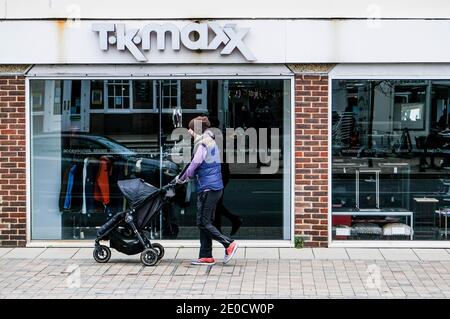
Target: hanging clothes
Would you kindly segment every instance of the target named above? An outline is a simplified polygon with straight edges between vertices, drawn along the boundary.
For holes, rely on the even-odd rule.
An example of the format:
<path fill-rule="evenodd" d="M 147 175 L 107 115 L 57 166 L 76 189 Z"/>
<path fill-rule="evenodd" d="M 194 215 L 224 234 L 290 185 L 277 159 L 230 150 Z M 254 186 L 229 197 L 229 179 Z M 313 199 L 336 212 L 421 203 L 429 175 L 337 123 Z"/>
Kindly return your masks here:
<path fill-rule="evenodd" d="M 110 203 L 110 178 L 112 174 L 112 163 L 111 159 L 106 156 L 102 156 L 100 159 L 99 167 L 97 175 L 95 184 L 94 197 L 95 200 L 101 202 L 106 206 Z"/>
<path fill-rule="evenodd" d="M 63 176 L 61 182 L 61 188 L 59 198 L 59 208 L 61 212 L 64 210 L 65 210 L 65 204 L 67 193 L 68 184 L 70 169 L 71 171 L 71 167 L 69 164 L 64 170 L 62 176 Z"/>
<path fill-rule="evenodd" d="M 64 205 L 64 209 L 69 209 L 71 208 L 72 200 L 72 192 L 74 183 L 75 175 L 75 174 L 77 167 L 76 165 L 73 165 L 70 169 L 68 176 L 67 188 L 66 192 Z"/>
<path fill-rule="evenodd" d="M 86 204 L 86 187 L 87 169 L 89 159 L 87 158 L 84 159 L 83 170 L 82 178 L 83 184 L 83 200 L 81 212 L 82 214 L 86 214 L 87 213 Z"/>
<path fill-rule="evenodd" d="M 76 163 L 76 161 L 72 161 L 71 163 L 67 165 L 63 172 L 63 177 L 61 181 L 61 189 L 59 199 L 59 207 L 61 212 L 67 211 L 76 212 L 81 210 L 82 198 L 82 172 L 81 165 Z"/>
<path fill-rule="evenodd" d="M 83 170 L 83 160 L 81 159 L 77 159 L 77 162 L 72 165 L 76 165 L 76 168 L 73 173 L 74 173 L 74 180 L 71 195 L 72 193 L 71 200 L 71 204 L 70 211 L 75 212 L 80 212 L 82 207 L 83 197 L 83 180 L 82 176 Z"/>
<path fill-rule="evenodd" d="M 94 158 L 90 158 L 88 157 L 84 159 L 83 172 L 82 176 L 83 180 L 83 200 L 81 212 L 83 214 L 88 214 L 94 211 L 94 197 L 95 183 L 98 170 L 98 161 Z"/>

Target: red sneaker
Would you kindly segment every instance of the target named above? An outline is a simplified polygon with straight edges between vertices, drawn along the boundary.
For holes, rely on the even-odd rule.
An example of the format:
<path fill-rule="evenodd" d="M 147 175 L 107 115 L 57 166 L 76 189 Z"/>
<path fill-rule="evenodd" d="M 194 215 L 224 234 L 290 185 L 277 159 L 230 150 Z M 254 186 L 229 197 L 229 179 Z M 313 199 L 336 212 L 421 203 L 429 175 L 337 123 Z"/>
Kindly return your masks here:
<path fill-rule="evenodd" d="M 229 247 L 225 249 L 225 255 L 223 263 L 225 264 L 229 262 L 232 259 L 236 252 L 238 247 L 237 243 L 235 241 L 231 243 Z"/>
<path fill-rule="evenodd" d="M 194 260 L 190 263 L 193 265 L 214 265 L 215 263 L 215 259 L 213 258 L 201 258 Z"/>

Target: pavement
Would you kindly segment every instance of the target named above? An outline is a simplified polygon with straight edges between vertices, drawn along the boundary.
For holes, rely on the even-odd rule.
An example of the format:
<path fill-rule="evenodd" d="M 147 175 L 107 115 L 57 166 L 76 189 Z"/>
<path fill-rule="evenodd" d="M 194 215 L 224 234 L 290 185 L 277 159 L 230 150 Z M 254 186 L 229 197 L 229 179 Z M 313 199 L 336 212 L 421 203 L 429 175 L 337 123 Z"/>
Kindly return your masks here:
<path fill-rule="evenodd" d="M 214 266 L 192 266 L 189 261 L 198 254 L 198 248 L 167 248 L 164 258 L 154 267 L 146 267 L 141 264 L 139 255 L 125 256 L 113 250 L 111 260 L 104 265 L 93 261 L 91 248 L 0 248 L 0 298 L 74 298 L 78 299 L 129 298 L 177 298 L 181 299 L 198 298 L 450 298 L 450 249 L 388 249 L 326 248 L 240 248 L 235 258 L 227 265 L 222 264 L 223 250 L 214 248 L 214 252 L 217 262 Z"/>

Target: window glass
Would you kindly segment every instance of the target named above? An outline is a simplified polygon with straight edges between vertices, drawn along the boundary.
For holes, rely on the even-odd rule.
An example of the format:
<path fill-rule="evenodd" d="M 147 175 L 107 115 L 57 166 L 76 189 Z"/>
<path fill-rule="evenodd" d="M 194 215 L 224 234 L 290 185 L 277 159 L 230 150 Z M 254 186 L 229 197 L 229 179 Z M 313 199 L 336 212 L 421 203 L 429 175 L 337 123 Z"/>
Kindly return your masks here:
<path fill-rule="evenodd" d="M 108 91 L 108 109 L 130 109 L 130 81 L 112 80 L 107 81 Z"/>
<path fill-rule="evenodd" d="M 38 240 L 78 240 L 95 238 L 99 228 L 114 215 L 130 208 L 131 203 L 118 186 L 118 181 L 139 178 L 157 187 L 171 182 L 188 163 L 179 159 L 180 151 L 192 150 L 193 142 L 186 129 L 186 139 L 171 136 L 175 129 L 187 128 L 190 120 L 200 115 L 209 117 L 223 162 L 220 168 L 225 187 L 224 196 L 217 210 L 216 224 L 225 233 L 241 239 L 290 239 L 291 230 L 290 189 L 290 80 L 277 79 L 239 80 L 168 79 L 160 80 L 37 80 L 31 79 L 29 96 L 31 108 L 31 238 Z M 198 239 L 200 235 L 196 221 L 197 199 L 195 179 L 176 190 L 176 196 L 153 217 L 145 228 L 145 235 L 152 239 Z"/>
<path fill-rule="evenodd" d="M 57 80 L 53 83 L 55 83 L 54 94 L 53 104 L 54 108 L 53 110 L 53 114 L 57 115 L 61 115 L 62 114 L 63 96 L 63 81 L 61 80 Z"/>
<path fill-rule="evenodd" d="M 79 115 L 81 111 L 81 80 L 73 80 L 72 83 L 71 89 L 70 110 L 70 114 L 73 115 Z"/>
<path fill-rule="evenodd" d="M 154 101 L 153 102 L 154 81 L 150 80 L 133 80 L 133 109 L 153 109 L 153 105 Z"/>
<path fill-rule="evenodd" d="M 94 80 L 90 81 L 90 108 L 93 109 L 103 109 L 104 107 L 104 81 L 102 80 Z"/>
<path fill-rule="evenodd" d="M 450 83 L 447 81 L 413 80 L 332 80 L 332 227 L 334 240 L 447 240 L 446 218 L 450 215 L 449 134 L 450 130 L 448 112 Z"/>
<path fill-rule="evenodd" d="M 162 80 L 157 82 L 156 95 L 157 100 L 161 103 L 163 109 L 172 109 L 180 106 L 180 80 Z"/>
<path fill-rule="evenodd" d="M 43 80 L 35 80 L 31 82 L 30 83 L 30 88 L 32 93 L 30 97 L 30 101 L 32 108 L 33 112 L 37 112 L 44 111 L 45 89 L 45 81 Z"/>

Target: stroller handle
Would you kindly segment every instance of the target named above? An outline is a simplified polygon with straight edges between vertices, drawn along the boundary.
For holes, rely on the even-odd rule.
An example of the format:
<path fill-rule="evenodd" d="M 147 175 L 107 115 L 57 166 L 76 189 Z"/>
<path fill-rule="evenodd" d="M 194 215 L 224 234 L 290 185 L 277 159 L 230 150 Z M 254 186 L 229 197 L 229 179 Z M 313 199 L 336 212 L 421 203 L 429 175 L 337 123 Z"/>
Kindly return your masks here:
<path fill-rule="evenodd" d="M 164 185 L 161 189 L 163 190 L 167 190 L 167 189 L 175 187 L 175 186 L 179 184 L 177 183 L 176 179 L 173 179 L 173 180 L 168 183 L 169 184 Z"/>

